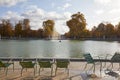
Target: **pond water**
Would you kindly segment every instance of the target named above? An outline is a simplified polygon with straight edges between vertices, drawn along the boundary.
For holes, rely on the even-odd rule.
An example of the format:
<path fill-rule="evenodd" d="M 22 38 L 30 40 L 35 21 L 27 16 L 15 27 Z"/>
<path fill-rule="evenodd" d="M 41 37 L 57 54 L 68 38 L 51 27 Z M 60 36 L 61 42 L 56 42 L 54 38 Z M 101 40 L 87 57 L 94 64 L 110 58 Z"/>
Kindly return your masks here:
<path fill-rule="evenodd" d="M 32 57 L 41 58 L 47 57 L 62 58 L 81 58 L 84 53 L 88 53 L 88 52 L 92 54 L 92 56 L 97 56 L 97 55 L 101 56 L 105 56 L 107 54 L 114 54 L 116 52 L 120 52 L 120 43 L 116 41 L 109 42 L 105 41 L 92 41 L 88 40 L 84 41 L 74 40 L 60 40 L 62 41 L 56 40 L 0 40 L 0 57 L 29 57 L 34 58 Z"/>

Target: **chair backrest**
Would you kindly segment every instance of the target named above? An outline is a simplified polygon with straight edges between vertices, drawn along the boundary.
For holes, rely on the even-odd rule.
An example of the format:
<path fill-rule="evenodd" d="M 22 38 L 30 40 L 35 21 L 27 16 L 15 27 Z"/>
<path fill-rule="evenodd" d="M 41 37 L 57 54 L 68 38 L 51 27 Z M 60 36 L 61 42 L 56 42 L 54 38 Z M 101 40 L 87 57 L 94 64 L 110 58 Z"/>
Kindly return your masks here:
<path fill-rule="evenodd" d="M 120 53 L 115 53 L 111 59 L 112 62 L 120 62 Z"/>
<path fill-rule="evenodd" d="M 59 68 L 68 68 L 69 62 L 69 60 L 56 60 L 56 66 Z"/>
<path fill-rule="evenodd" d="M 27 61 L 25 62 L 20 62 L 20 65 L 24 68 L 33 68 L 34 67 L 34 63 L 33 65 L 32 61 Z"/>
<path fill-rule="evenodd" d="M 0 63 L 0 67 L 4 67 L 5 66 L 1 60 Z"/>
<path fill-rule="evenodd" d="M 51 68 L 52 63 L 49 62 L 51 61 L 38 61 L 39 64 L 41 68 Z"/>
<path fill-rule="evenodd" d="M 87 53 L 82 56 L 84 56 L 86 61 L 88 62 L 86 63 L 94 63 L 94 61 L 90 53 Z"/>

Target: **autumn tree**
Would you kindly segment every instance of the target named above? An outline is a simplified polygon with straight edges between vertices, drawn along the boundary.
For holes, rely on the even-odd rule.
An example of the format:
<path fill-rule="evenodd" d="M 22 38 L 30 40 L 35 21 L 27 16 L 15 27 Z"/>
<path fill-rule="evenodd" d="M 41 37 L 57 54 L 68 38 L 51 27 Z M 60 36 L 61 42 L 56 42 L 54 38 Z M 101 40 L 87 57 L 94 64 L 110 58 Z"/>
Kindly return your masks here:
<path fill-rule="evenodd" d="M 105 23 L 107 24 L 103 23 L 100 23 L 97 27 L 93 27 L 92 32 L 91 30 L 92 34 L 92 37 L 103 38 L 107 38 L 114 37 L 115 34 L 114 27 L 111 23 Z"/>
<path fill-rule="evenodd" d="M 0 38 L 3 32 L 2 29 L 3 29 L 3 25 L 4 24 L 0 23 Z"/>
<path fill-rule="evenodd" d="M 115 31 L 114 30 L 114 25 L 113 25 L 110 23 L 108 23 L 107 25 L 106 23 L 105 30 L 104 34 L 106 38 L 110 38 L 114 37 L 115 33 L 114 35 Z"/>
<path fill-rule="evenodd" d="M 96 29 L 94 33 L 95 35 L 96 33 L 96 37 L 103 38 L 104 37 L 105 29 L 105 24 L 104 23 L 100 23 Z"/>
<path fill-rule="evenodd" d="M 15 26 L 15 36 L 17 37 L 21 37 L 22 33 L 22 24 L 19 20 L 19 24 L 18 22 Z"/>
<path fill-rule="evenodd" d="M 39 38 L 43 38 L 43 31 L 44 33 L 43 28 L 42 30 L 41 28 L 37 30 L 37 37 Z"/>
<path fill-rule="evenodd" d="M 38 37 L 37 36 L 37 30 L 30 30 L 29 37 L 34 38 Z"/>
<path fill-rule="evenodd" d="M 72 15 L 70 20 L 66 22 L 66 23 L 70 30 L 68 33 L 69 35 L 69 37 L 75 38 L 84 37 L 86 32 L 88 32 L 86 29 L 86 19 L 85 19 L 83 14 L 79 12 L 77 13 Z"/>
<path fill-rule="evenodd" d="M 116 35 L 116 36 L 120 38 L 120 21 L 116 26 L 116 31 L 115 29 Z"/>
<path fill-rule="evenodd" d="M 43 30 L 44 32 L 43 33 L 45 37 L 47 37 L 52 36 L 54 28 L 54 26 L 55 24 L 53 20 L 46 20 L 48 21 L 44 21 L 43 24 Z"/>
<path fill-rule="evenodd" d="M 13 35 L 12 25 L 9 20 L 2 20 L 1 35 L 1 36 L 6 37 L 12 37 Z"/>

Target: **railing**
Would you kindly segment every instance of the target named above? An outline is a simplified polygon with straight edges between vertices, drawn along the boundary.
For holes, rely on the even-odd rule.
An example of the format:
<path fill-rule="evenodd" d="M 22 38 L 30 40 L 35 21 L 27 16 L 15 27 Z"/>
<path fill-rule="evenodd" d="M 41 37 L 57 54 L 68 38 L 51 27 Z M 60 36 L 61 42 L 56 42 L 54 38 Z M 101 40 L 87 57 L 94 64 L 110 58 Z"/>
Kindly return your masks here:
<path fill-rule="evenodd" d="M 82 58 L 27 58 L 17 57 L 13 58 L 9 57 L 0 57 L 0 60 L 5 61 L 10 61 L 8 60 L 17 61 L 23 61 L 21 60 L 28 61 L 32 61 L 43 60 L 47 61 L 46 60 L 54 61 L 58 59 L 63 60 L 68 60 L 72 62 L 85 62 L 86 60 Z M 97 61 L 106 62 L 110 62 L 110 60 L 108 59 L 94 59 L 94 61 L 99 62 Z"/>

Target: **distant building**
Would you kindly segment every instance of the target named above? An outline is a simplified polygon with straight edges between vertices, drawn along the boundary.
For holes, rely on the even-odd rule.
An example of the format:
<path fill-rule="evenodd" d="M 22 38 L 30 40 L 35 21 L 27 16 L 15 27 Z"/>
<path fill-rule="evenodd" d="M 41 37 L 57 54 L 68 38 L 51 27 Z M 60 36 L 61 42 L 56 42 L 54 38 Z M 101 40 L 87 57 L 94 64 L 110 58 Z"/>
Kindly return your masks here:
<path fill-rule="evenodd" d="M 24 19 L 23 22 L 23 30 L 31 29 L 30 28 L 30 23 L 29 19 Z"/>

